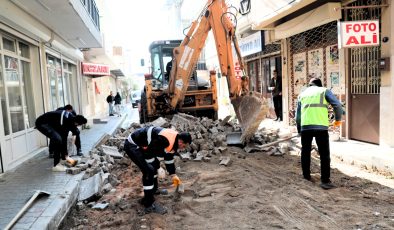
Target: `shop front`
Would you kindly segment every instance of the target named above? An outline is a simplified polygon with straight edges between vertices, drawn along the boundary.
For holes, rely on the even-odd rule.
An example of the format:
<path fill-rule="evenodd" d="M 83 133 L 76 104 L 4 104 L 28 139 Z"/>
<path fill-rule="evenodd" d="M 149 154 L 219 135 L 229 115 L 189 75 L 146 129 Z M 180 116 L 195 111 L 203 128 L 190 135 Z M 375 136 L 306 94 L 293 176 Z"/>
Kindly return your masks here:
<path fill-rule="evenodd" d="M 250 89 L 260 93 L 271 101 L 270 106 L 270 113 L 269 117 L 275 118 L 275 115 L 272 100 L 272 96 L 270 91 L 268 89 L 274 70 L 277 70 L 279 78 L 282 76 L 281 49 L 281 44 L 265 44 L 264 31 L 259 31 L 252 34 L 239 39 L 239 43 L 242 55 L 245 61 L 247 73 L 250 79 Z"/>
<path fill-rule="evenodd" d="M 44 107 L 42 103 L 37 103 L 37 98 L 41 101 L 42 95 L 42 91 L 40 75 L 39 54 L 38 42 L 26 37 L 20 36 L 17 32 L 3 26 L 4 30 L 0 30 L 0 71 L 0 96 L 1 100 L 0 107 L 0 143 L 1 147 L 0 158 L 0 173 L 14 167 L 26 158 L 30 152 L 37 150 L 40 146 L 40 142 L 37 136 L 37 132 L 34 128 L 34 124 L 36 116 L 36 109 Z"/>

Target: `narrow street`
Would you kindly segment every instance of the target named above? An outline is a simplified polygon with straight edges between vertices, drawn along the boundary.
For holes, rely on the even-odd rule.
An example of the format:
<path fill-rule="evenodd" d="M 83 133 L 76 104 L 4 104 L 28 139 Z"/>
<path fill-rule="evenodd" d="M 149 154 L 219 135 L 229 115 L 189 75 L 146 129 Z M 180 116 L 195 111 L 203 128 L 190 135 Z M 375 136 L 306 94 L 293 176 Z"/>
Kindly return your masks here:
<path fill-rule="evenodd" d="M 263 152 L 246 153 L 243 149 L 236 147 L 228 147 L 225 151 L 217 155 L 213 154 L 209 161 L 183 161 L 177 158 L 176 163 L 178 174 L 185 185 L 185 192 L 178 201 L 174 199 L 174 190 L 168 178 L 161 181 L 159 186 L 168 189 L 169 195 L 156 195 L 157 202 L 168 208 L 168 213 L 164 215 L 153 214 L 139 215 L 143 207 L 137 202 L 142 196 L 141 175 L 139 170 L 129 159 L 127 164 L 116 164 L 112 172 L 120 182 L 115 191 L 106 194 L 91 204 L 79 202 L 66 219 L 61 229 L 251 229 L 394 229 L 393 194 L 393 182 L 391 177 L 379 175 L 353 166 L 344 164 L 333 158 L 333 167 L 342 168 L 347 174 L 332 168 L 332 180 L 337 188 L 330 190 L 320 189 L 320 167 L 318 163 L 318 155 L 315 154 L 312 166 L 312 175 L 314 182 L 304 180 L 301 174 L 300 155 L 286 154 L 282 156 L 271 156 Z M 108 203 L 108 209 L 96 210 L 90 207 L 95 203 Z M 219 165 L 220 159 L 225 156 L 232 158 L 229 166 Z M 360 174 L 372 180 L 359 178 Z M 133 116 L 135 110 L 130 110 L 130 115 Z M 383 185 L 372 181 L 380 181 Z"/>

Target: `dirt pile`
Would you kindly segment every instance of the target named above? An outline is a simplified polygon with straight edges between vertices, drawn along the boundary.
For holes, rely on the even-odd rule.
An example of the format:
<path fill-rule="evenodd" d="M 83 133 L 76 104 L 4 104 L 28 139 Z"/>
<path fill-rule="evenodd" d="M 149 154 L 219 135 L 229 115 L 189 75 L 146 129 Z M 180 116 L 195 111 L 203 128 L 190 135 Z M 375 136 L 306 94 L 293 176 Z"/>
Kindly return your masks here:
<path fill-rule="evenodd" d="M 226 134 L 240 131 L 240 127 L 229 121 L 214 121 L 204 118 L 197 118 L 182 114 L 174 116 L 171 120 L 161 118 L 151 123 L 163 127 L 175 127 L 181 131 L 190 131 L 193 137 L 193 143 L 188 150 L 179 154 L 176 158 L 177 173 L 185 185 L 185 191 L 179 200 L 174 200 L 174 190 L 168 178 L 160 180 L 159 187 L 168 189 L 169 195 L 156 195 L 156 201 L 167 207 L 170 211 L 165 215 L 151 214 L 140 216 L 139 211 L 143 207 L 137 202 L 142 196 L 141 174 L 137 167 L 127 158 L 114 159 L 113 167 L 108 167 L 108 173 L 119 182 L 106 192 L 101 192 L 95 199 L 79 201 L 60 229 L 233 229 L 394 229 L 394 213 L 391 208 L 394 203 L 393 190 L 369 181 L 347 176 L 336 170 L 332 170 L 332 179 L 338 188 L 327 191 L 319 187 L 320 168 L 317 161 L 313 161 L 311 168 L 315 182 L 302 180 L 299 156 L 295 155 L 298 150 L 299 144 L 297 139 L 281 142 L 276 145 L 269 144 L 290 136 L 290 132 L 267 127 L 260 129 L 246 146 L 228 146 L 226 142 Z M 133 123 L 128 129 L 119 129 L 116 134 L 103 140 L 101 146 L 114 146 L 122 154 L 123 143 L 128 134 L 140 126 Z M 105 164 L 101 157 L 103 152 L 99 147 L 90 154 L 100 156 L 100 163 Z"/>

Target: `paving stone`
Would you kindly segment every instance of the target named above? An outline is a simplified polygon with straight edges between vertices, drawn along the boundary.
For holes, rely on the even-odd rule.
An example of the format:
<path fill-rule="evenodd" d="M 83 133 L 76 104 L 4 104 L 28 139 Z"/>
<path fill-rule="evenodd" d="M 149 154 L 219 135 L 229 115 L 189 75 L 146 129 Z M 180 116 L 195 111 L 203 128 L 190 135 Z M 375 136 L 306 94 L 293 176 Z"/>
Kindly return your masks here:
<path fill-rule="evenodd" d="M 117 147 L 102 145 L 102 148 L 105 154 L 109 155 L 114 158 L 118 158 L 119 159 L 123 157 L 123 155 L 119 153 L 118 149 Z"/>
<path fill-rule="evenodd" d="M 87 179 L 81 181 L 80 190 L 78 198 L 78 201 L 81 201 L 88 200 L 95 196 L 98 196 L 101 190 L 102 182 L 102 178 L 101 174 L 95 174 L 94 176 Z"/>

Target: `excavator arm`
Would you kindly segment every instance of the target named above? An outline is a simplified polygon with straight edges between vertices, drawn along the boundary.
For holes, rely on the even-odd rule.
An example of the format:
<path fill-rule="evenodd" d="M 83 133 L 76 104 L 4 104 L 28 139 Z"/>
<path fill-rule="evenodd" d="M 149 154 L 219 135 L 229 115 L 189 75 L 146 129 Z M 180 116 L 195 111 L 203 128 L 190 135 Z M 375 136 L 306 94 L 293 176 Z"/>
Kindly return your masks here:
<path fill-rule="evenodd" d="M 170 106 L 174 109 L 181 105 L 184 99 L 189 83 L 189 79 L 205 44 L 209 31 L 212 31 L 214 38 L 222 76 L 226 76 L 228 81 L 230 97 L 237 116 L 243 128 L 243 135 L 241 139 L 245 140 L 252 136 L 267 113 L 268 107 L 265 99 L 258 94 L 249 92 L 249 84 L 248 77 L 244 76 L 238 79 L 235 73 L 233 46 L 234 46 L 241 70 L 244 72 L 244 65 L 236 38 L 235 33 L 235 28 L 229 17 L 228 8 L 224 0 L 209 0 L 197 20 L 193 22 L 186 36 L 181 45 L 173 50 L 173 62 L 169 82 L 168 93 L 170 96 Z"/>

